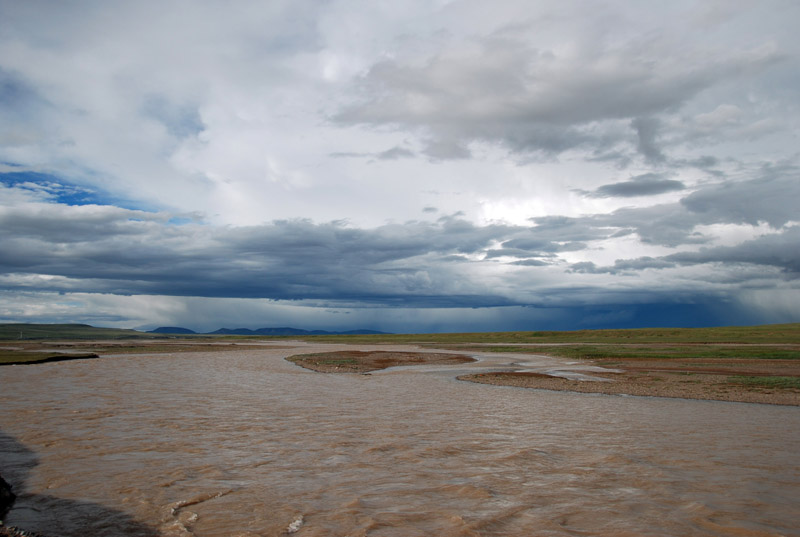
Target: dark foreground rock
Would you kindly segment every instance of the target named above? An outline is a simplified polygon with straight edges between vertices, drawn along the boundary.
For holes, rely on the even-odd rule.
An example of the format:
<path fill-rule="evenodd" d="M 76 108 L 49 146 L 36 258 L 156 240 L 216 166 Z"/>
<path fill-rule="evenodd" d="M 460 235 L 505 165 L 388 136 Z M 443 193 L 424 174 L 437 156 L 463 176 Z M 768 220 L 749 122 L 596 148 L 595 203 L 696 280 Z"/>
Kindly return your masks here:
<path fill-rule="evenodd" d="M 3 525 L 3 521 L 5 517 L 10 510 L 17 496 L 12 491 L 12 487 L 0 476 L 0 537 L 45 537 L 40 534 L 23 530 L 18 528 Z"/>
<path fill-rule="evenodd" d="M 6 515 L 11 508 L 16 498 L 15 494 L 12 491 L 12 487 L 3 478 L 0 474 L 0 527 Z"/>
<path fill-rule="evenodd" d="M 15 527 L 4 526 L 0 526 L 0 537 L 46 537 L 41 534 L 33 532 L 26 531 Z"/>

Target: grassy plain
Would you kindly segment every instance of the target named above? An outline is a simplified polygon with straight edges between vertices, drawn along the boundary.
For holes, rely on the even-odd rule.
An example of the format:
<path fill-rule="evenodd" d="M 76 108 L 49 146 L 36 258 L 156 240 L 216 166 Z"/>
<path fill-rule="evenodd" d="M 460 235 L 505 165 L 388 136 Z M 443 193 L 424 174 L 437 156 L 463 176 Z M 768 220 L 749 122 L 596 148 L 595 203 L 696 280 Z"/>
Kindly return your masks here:
<path fill-rule="evenodd" d="M 685 328 L 658 328 L 558 331 L 534 331 L 420 334 L 388 334 L 317 336 L 310 336 L 301 338 L 321 342 L 354 343 L 370 344 L 383 343 L 403 344 L 408 343 L 441 345 L 450 343 L 497 344 L 500 348 L 506 344 L 548 344 L 552 345 L 588 343 L 621 345 L 639 343 L 651 345 L 668 343 L 681 344 L 746 344 L 792 344 L 800 346 L 800 323 L 735 327 Z"/>
<path fill-rule="evenodd" d="M 105 328 L 95 327 L 84 324 L 7 324 L 0 324 L 0 341 L 50 340 L 59 339 L 119 339 L 123 338 L 130 339 L 152 339 L 154 334 L 132 330 Z"/>

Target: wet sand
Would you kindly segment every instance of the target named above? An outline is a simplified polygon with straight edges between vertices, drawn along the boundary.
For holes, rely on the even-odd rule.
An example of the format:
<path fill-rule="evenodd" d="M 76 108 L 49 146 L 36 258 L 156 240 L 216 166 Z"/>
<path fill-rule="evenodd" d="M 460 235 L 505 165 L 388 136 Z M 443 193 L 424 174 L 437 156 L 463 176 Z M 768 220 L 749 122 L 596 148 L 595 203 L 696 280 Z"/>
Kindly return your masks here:
<path fill-rule="evenodd" d="M 776 377 L 800 378 L 800 363 L 792 360 L 724 359 L 682 360 L 678 361 L 662 360 L 621 359 L 608 363 L 597 363 L 587 362 L 586 365 L 600 365 L 613 371 L 592 371 L 591 375 L 595 380 L 575 380 L 534 372 L 491 372 L 460 376 L 459 379 L 478 383 L 560 391 L 679 398 L 800 406 L 800 390 L 795 387 L 764 386 L 757 384 L 758 379 Z"/>
<path fill-rule="evenodd" d="M 754 388 L 745 387 L 728 381 L 718 375 L 693 374 L 689 377 L 680 377 L 659 372 L 644 374 L 627 372 L 623 373 L 598 375 L 610 382 L 566 379 L 534 372 L 498 372 L 459 376 L 459 380 L 495 385 L 572 392 L 678 398 L 800 406 L 800 392 L 789 390 Z"/>
<path fill-rule="evenodd" d="M 467 355 L 442 353 L 427 353 L 380 351 L 361 351 L 349 350 L 292 356 L 288 360 L 304 368 L 319 372 L 330 373 L 365 373 L 398 366 L 423 365 L 452 365 L 477 361 Z"/>

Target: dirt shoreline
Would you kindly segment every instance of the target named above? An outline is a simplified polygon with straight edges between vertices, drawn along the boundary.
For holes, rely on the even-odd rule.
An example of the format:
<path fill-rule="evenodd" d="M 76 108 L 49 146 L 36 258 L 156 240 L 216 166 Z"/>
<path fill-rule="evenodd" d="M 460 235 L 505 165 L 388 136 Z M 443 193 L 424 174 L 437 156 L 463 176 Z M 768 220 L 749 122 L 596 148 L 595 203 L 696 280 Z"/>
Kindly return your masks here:
<path fill-rule="evenodd" d="M 793 360 L 745 359 L 706 359 L 667 360 L 625 359 L 592 362 L 588 361 L 584 365 L 594 365 L 613 369 L 619 372 L 591 372 L 591 376 L 603 379 L 598 381 L 572 380 L 539 373 L 505 371 L 463 375 L 458 379 L 477 383 L 559 391 L 679 398 L 800 406 L 800 362 Z"/>
<path fill-rule="evenodd" d="M 458 376 L 459 380 L 485 384 L 557 391 L 677 398 L 800 406 L 800 389 L 794 387 L 766 386 L 758 384 L 758 379 L 789 378 L 800 378 L 800 363 L 793 360 L 704 359 L 700 361 L 682 360 L 678 361 L 633 359 L 598 363 L 589 361 L 563 368 L 565 370 L 580 371 L 582 365 L 606 367 L 618 372 L 592 370 L 585 372 L 599 380 L 575 380 L 554 376 L 555 370 L 550 374 L 526 371 L 492 371 Z M 396 366 L 472 363 L 474 358 L 464 355 L 439 353 L 376 351 L 340 351 L 293 356 L 286 359 L 304 368 L 323 373 L 365 373 Z"/>
<path fill-rule="evenodd" d="M 63 354 L 55 355 L 42 358 L 38 358 L 25 360 L 5 361 L 0 362 L 0 366 L 25 365 L 31 365 L 66 361 L 79 360 L 96 359 L 100 357 L 98 354 L 92 353 L 86 353 L 84 354 L 75 354 L 77 355 Z"/>

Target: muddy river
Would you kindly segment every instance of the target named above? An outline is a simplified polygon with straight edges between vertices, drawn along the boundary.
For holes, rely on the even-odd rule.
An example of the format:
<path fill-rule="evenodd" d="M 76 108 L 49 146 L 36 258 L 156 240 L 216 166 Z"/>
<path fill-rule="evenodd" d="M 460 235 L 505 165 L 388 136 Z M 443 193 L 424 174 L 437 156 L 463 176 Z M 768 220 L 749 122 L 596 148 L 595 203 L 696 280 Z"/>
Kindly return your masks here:
<path fill-rule="evenodd" d="M 0 471 L 20 496 L 5 523 L 53 536 L 195 536 L 199 537 L 310 536 L 745 536 L 800 535 L 800 407 L 568 393 L 490 386 L 457 381 L 454 376 L 514 361 L 521 357 L 483 355 L 476 364 L 391 369 L 367 375 L 329 375 L 307 371 L 282 359 L 295 353 L 345 349 L 336 345 L 282 344 L 270 349 L 244 347 L 234 352 L 134 355 L 37 365 L 0 367 Z M 525 356 L 531 369 L 551 366 L 558 360 Z"/>

